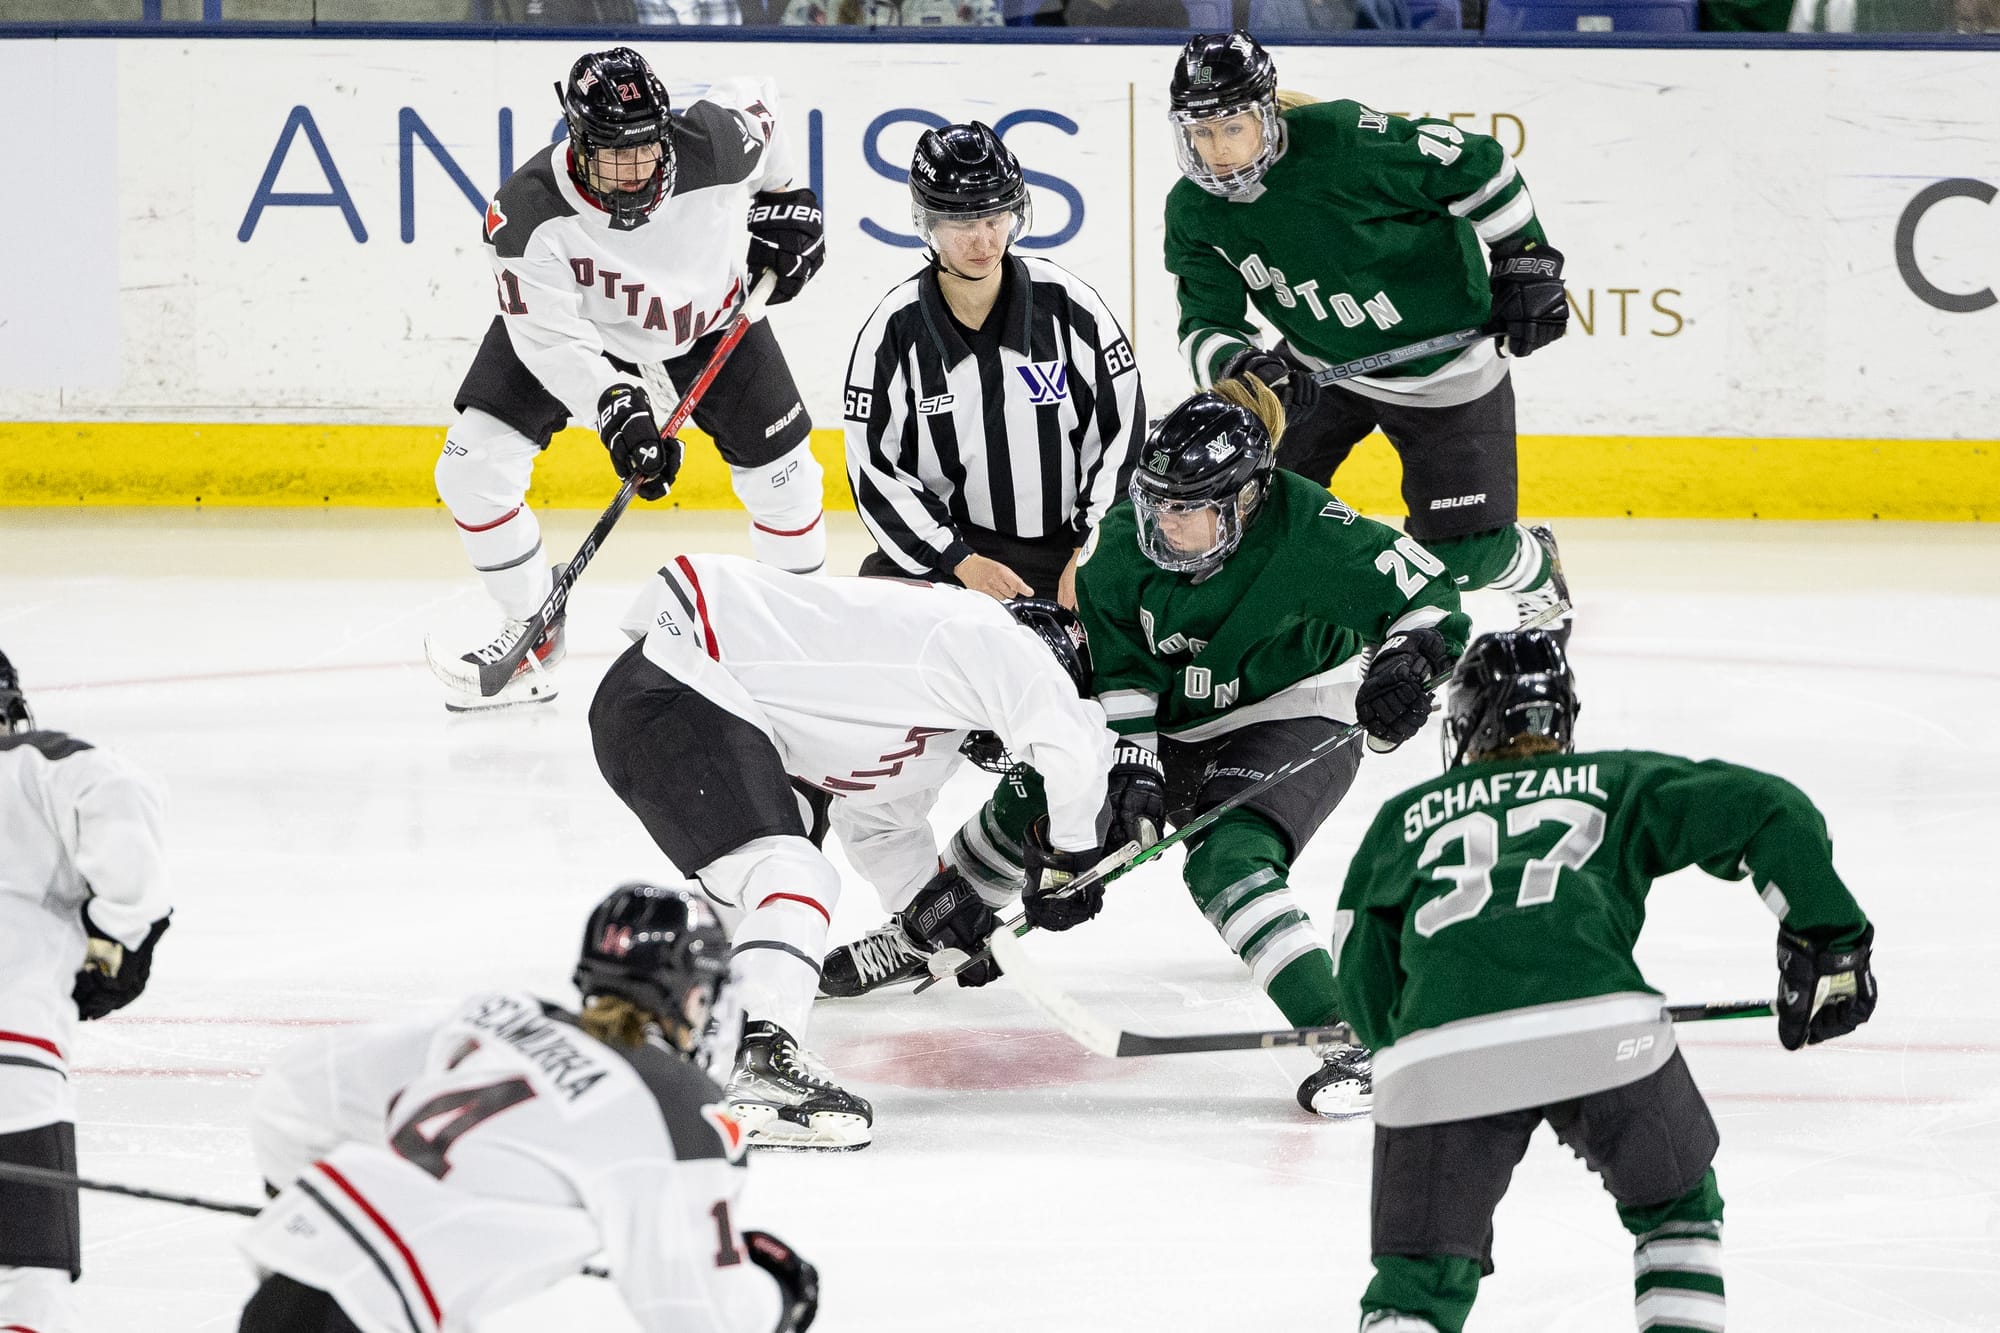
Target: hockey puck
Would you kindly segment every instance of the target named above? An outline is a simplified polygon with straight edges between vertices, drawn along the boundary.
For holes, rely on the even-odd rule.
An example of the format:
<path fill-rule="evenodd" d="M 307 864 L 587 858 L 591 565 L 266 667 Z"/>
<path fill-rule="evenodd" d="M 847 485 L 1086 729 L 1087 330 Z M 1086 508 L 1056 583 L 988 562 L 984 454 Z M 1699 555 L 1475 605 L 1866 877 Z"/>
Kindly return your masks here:
<path fill-rule="evenodd" d="M 932 976 L 939 979 L 950 977 L 970 961 L 970 955 L 965 951 L 954 948 L 944 948 L 932 954 L 928 960 L 928 967 Z"/>

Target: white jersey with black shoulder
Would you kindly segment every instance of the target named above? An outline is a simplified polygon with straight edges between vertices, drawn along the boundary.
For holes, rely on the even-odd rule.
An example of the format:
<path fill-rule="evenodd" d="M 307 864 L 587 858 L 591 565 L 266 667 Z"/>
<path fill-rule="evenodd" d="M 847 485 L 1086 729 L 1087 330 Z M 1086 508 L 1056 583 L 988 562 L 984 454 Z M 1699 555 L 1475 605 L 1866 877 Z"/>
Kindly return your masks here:
<path fill-rule="evenodd" d="M 578 188 L 569 168 L 570 148 L 565 139 L 538 153 L 508 179 L 488 206 L 484 234 L 496 278 L 498 302 L 513 348 L 525 366 L 580 421 L 593 422 L 601 393 L 613 384 L 631 380 L 604 359 L 604 352 L 634 364 L 656 363 L 685 355 L 696 340 L 726 323 L 747 296 L 748 210 L 754 193 L 794 188 L 796 170 L 788 136 L 779 125 L 775 87 L 765 79 L 717 83 L 704 97 L 668 115 L 676 168 L 672 189 L 641 225 L 626 230 Z"/>
<path fill-rule="evenodd" d="M 161 832 L 163 799 L 154 781 L 113 753 L 57 731 L 0 734 L 0 1134 L 74 1119 L 74 1095 L 68 1073 L 78 1016 L 72 992 L 88 938 L 81 913 L 87 901 L 98 929 L 132 948 L 142 943 L 153 923 L 171 908 Z"/>
<path fill-rule="evenodd" d="M 1095 848 L 1114 739 L 1096 700 L 1083 698 L 1048 648 L 990 596 L 956 587 L 874 578 L 798 576 L 733 555 L 676 556 L 634 604 L 622 626 L 655 665 L 761 730 L 773 742 L 789 774 L 833 796 L 831 819 L 856 869 L 888 898 L 937 871 L 937 848 L 926 818 L 937 792 L 962 762 L 959 747 L 971 730 L 993 731 L 1045 781 L 1054 846 L 1072 852 Z"/>
<path fill-rule="evenodd" d="M 718 1087 L 691 1063 L 665 1047 L 614 1048 L 584 1033 L 572 1013 L 522 992 L 474 995 L 442 1022 L 390 1025 L 326 1034 L 291 1049 L 268 1071 L 257 1093 L 253 1136 L 260 1169 L 284 1188 L 238 1242 L 254 1265 L 330 1293 L 364 1333 L 438 1333 L 475 1327 L 482 1314 L 533 1295 L 602 1257 L 639 1327 L 647 1333 L 764 1333 L 776 1325 L 782 1302 L 776 1281 L 747 1257 L 737 1219 L 745 1141 Z"/>

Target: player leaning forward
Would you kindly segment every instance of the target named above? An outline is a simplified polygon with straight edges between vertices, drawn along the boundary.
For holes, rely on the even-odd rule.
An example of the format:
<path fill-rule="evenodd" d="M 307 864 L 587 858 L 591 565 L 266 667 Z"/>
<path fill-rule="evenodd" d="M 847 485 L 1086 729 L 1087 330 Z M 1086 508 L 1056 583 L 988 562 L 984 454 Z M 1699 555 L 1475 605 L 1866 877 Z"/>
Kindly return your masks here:
<path fill-rule="evenodd" d="M 1132 789 L 1165 781 L 1167 818 L 1183 824 L 1331 739 L 1344 722 L 1358 721 L 1374 746 L 1392 748 L 1419 732 L 1431 709 L 1428 681 L 1455 661 L 1470 626 L 1442 564 L 1414 540 L 1359 515 L 1310 480 L 1275 468 L 1285 410 L 1270 389 L 1252 376 L 1191 397 L 1155 426 L 1141 452 L 1128 503 L 1116 506 L 1085 547 L 1078 578 L 1079 613 L 1091 645 L 1095 691 L 1120 742 L 1109 778 L 1109 803 L 1119 809 Z M 1323 1026 L 1340 1017 L 1329 954 L 1287 885 L 1292 863 L 1346 793 L 1358 770 L 1362 746 L 1349 743 L 1226 813 L 1190 844 L 1183 877 L 1196 905 L 1294 1025 Z M 1305 1109 L 1333 1115 L 1366 1109 L 1369 1086 L 1367 1055 L 1359 1047 L 1332 1047 L 1298 1092 Z M 1383 645 L 1363 679 L 1361 651 L 1371 642 Z"/>
<path fill-rule="evenodd" d="M 769 1233 L 738 1229 L 745 1140 L 700 1064 L 710 1014 L 728 1015 L 726 938 L 714 914 L 690 892 L 628 883 L 591 912 L 573 979 L 585 1002 L 578 1013 L 518 991 L 471 995 L 446 1017 L 324 1034 L 293 1046 L 267 1072 L 256 1097 L 252 1143 L 267 1183 L 285 1186 L 239 1243 L 264 1276 L 239 1325 L 240 1333 L 408 1333 L 481 1327 L 482 1317 L 574 1275 L 601 1253 L 637 1327 L 647 1333 L 797 1333 L 811 1323 L 818 1303 L 816 1270 Z"/>
<path fill-rule="evenodd" d="M 1787 1050 L 1846 1034 L 1871 1017 L 1877 993 L 1870 965 L 1873 929 L 1835 871 L 1825 822 L 1808 797 L 1784 779 L 1733 764 L 1636 751 L 1572 753 L 1578 698 L 1559 639 L 1543 630 L 1482 636 L 1467 652 L 1449 687 L 1444 731 L 1448 772 L 1385 803 L 1353 858 L 1335 919 L 1335 949 L 1344 1017 L 1377 1052 L 1372 1242 L 1376 1274 L 1361 1303 L 1369 1333 L 1459 1333 L 1490 1263 L 1494 1212 L 1542 1119 L 1602 1178 L 1635 1245 L 1638 1327 L 1658 1333 L 1718 1333 L 1724 1326 L 1716 1127 L 1676 1046 L 1673 1024 L 1632 958 L 1654 879 L 1692 865 L 1729 880 L 1749 877 L 1778 922 L 1778 1036 Z"/>
<path fill-rule="evenodd" d="M 692 554 L 665 565 L 624 626 L 637 641 L 606 673 L 589 715 L 600 770 L 681 873 L 695 879 L 732 925 L 735 971 L 748 1024 L 730 1097 L 757 1144 L 793 1148 L 859 1149 L 871 1139 L 872 1107 L 834 1083 L 801 1047 L 841 878 L 817 846 L 831 824 L 848 859 L 924 950 L 976 949 L 995 923 L 992 909 L 955 870 L 943 869 L 928 815 L 940 789 L 962 763 L 961 747 L 995 753 L 1003 746 L 1040 776 L 1049 811 L 1036 843 L 1054 879 L 1134 836 L 1102 813 L 1112 740 L 1098 704 L 1080 696 L 1088 677 L 1073 616 L 1051 601 L 1000 602 L 967 589 L 874 578 L 803 578 L 735 557 Z"/>
<path fill-rule="evenodd" d="M 1169 93 L 1181 171 L 1166 205 L 1166 263 L 1176 277 L 1182 351 L 1198 386 L 1232 375 L 1255 375 L 1285 395 L 1290 422 L 1278 463 L 1326 485 L 1353 447 L 1379 425 L 1402 460 L 1407 532 L 1445 563 L 1460 590 L 1491 588 L 1513 594 L 1522 621 L 1567 598 L 1551 533 L 1518 525 L 1515 402 L 1509 364 L 1489 339 L 1319 388 L 1310 373 L 1478 325 L 1502 330 L 1508 356 L 1523 357 L 1563 335 L 1568 317 L 1560 253 L 1548 245 L 1523 178 L 1497 141 L 1438 120 L 1405 120 L 1345 99 L 1320 103 L 1278 91 L 1275 64 L 1247 32 L 1193 37 L 1177 59 Z M 1282 338 L 1271 350 L 1257 346 L 1245 298 Z"/>
<path fill-rule="evenodd" d="M 644 377 L 683 393 L 696 380 L 757 276 L 777 273 L 773 305 L 793 298 L 823 262 L 823 223 L 816 196 L 799 183 L 797 160 L 768 82 L 722 82 L 681 111 L 670 111 L 667 92 L 638 53 L 622 47 L 583 56 L 559 90 L 569 134 L 515 172 L 489 206 L 484 231 L 500 308 L 454 401 L 460 415 L 448 434 L 434 477 L 471 559 L 507 622 L 493 644 L 464 657 L 475 668 L 510 646 L 552 589 L 538 522 L 524 501 L 534 463 L 554 433 L 572 418 L 594 424 L 620 477 L 639 473 L 641 498 L 659 499 L 679 466 L 679 443 L 662 440 Z M 713 437 L 751 520 L 750 545 L 758 558 L 783 568 L 810 572 L 825 561 L 821 470 L 809 450 L 811 423 L 774 334 L 762 321 L 751 326 L 693 412 L 694 422 Z M 457 690 L 447 706 L 472 709 L 552 698 L 564 631 L 552 626 L 507 687 L 490 699 Z"/>
<path fill-rule="evenodd" d="M 70 1173 L 75 1171 L 75 1086 L 67 1072 L 79 1020 L 100 1019 L 137 997 L 148 980 L 154 946 L 169 924 L 168 885 L 161 844 L 161 801 L 152 781 L 112 754 L 62 732 L 37 728 L 9 660 L 0 654 L 0 1162 Z M 81 1269 L 78 1192 L 0 1180 L 0 1328 L 65 1333 L 74 1328 L 69 1287 Z"/>

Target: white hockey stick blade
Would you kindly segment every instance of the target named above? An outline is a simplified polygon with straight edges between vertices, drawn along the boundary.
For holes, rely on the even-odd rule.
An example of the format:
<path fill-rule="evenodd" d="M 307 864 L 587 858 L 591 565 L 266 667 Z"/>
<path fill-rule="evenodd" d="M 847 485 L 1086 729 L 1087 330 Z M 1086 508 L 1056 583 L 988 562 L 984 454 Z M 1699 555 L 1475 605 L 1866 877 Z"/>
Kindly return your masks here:
<path fill-rule="evenodd" d="M 1094 1054 L 1115 1058 L 1118 1053 L 1121 1033 L 1117 1028 L 1092 1015 L 1071 997 L 1051 984 L 1030 961 L 1020 939 L 1005 928 L 994 932 L 987 944 L 1003 972 L 1027 998 L 1067 1035 Z"/>

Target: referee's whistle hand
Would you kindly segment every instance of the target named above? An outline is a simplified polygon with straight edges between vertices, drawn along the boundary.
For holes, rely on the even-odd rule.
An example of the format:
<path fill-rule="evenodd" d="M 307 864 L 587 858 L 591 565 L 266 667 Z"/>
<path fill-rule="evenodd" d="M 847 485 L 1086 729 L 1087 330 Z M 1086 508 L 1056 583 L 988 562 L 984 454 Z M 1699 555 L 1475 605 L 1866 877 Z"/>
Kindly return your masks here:
<path fill-rule="evenodd" d="M 964 587 L 984 593 L 999 600 L 1031 595 L 1034 590 L 1007 565 L 973 553 L 962 561 L 954 568 L 954 576 Z"/>

